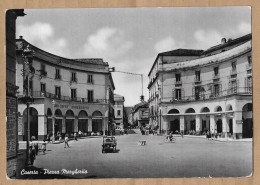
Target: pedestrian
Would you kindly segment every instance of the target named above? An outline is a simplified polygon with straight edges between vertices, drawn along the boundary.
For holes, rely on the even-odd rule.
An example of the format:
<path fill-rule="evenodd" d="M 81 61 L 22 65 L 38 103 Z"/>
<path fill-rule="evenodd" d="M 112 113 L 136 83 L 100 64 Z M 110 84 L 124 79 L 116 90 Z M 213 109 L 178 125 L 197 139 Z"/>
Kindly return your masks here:
<path fill-rule="evenodd" d="M 69 149 L 68 140 L 69 142 L 68 134 L 66 134 L 65 137 L 64 141 L 65 143 L 65 147 L 64 147 L 65 149 L 67 145 Z"/>
<path fill-rule="evenodd" d="M 32 165 L 33 165 L 35 158 L 35 150 L 34 150 L 32 145 L 30 145 L 29 149 L 30 163 Z"/>
<path fill-rule="evenodd" d="M 37 142 L 35 143 L 34 144 L 35 150 L 35 154 L 38 155 L 38 148 L 39 150 L 38 146 L 38 142 Z"/>
<path fill-rule="evenodd" d="M 45 156 L 46 146 L 45 139 L 44 139 L 42 144 L 41 147 L 43 153 Z"/>
<path fill-rule="evenodd" d="M 77 141 L 77 133 L 75 131 L 74 136 L 74 140 Z"/>

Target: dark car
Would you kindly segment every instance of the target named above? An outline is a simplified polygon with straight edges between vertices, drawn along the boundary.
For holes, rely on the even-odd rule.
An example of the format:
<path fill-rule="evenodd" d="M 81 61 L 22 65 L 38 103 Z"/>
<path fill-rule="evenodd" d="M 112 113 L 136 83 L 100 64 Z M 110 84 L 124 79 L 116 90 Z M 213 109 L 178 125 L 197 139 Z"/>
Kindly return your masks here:
<path fill-rule="evenodd" d="M 115 137 L 113 136 L 104 136 L 103 139 L 102 149 L 102 153 L 109 151 L 116 152 L 116 148 L 117 142 Z"/>

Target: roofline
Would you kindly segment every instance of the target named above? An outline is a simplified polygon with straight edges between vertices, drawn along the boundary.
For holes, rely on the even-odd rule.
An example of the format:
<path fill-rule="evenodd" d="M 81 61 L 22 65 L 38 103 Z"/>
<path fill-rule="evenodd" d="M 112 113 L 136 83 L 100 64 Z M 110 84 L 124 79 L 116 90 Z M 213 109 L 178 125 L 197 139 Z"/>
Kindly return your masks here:
<path fill-rule="evenodd" d="M 56 57 L 62 59 L 69 60 L 74 62 L 87 64 L 87 63 L 83 61 L 78 61 L 81 59 L 73 59 L 62 57 L 58 55 L 53 54 L 42 49 L 41 49 L 34 45 L 28 42 L 27 40 L 23 39 L 16 39 L 16 43 L 18 41 L 22 41 L 30 45 L 31 46 L 35 49 L 43 52 L 53 57 Z M 97 65 L 109 66 L 107 62 L 102 62 L 105 64 L 92 63 L 90 64 Z M 89 58 L 92 59 L 103 59 L 101 58 Z"/>

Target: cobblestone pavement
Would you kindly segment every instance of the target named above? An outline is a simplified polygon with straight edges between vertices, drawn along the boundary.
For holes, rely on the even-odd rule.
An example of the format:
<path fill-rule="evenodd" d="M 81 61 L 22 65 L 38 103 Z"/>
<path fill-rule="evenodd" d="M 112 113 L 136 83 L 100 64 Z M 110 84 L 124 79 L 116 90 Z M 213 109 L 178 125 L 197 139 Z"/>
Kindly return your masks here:
<path fill-rule="evenodd" d="M 163 142 L 165 136 L 152 136 L 154 135 L 145 136 L 138 134 L 128 134 L 130 135 L 116 136 L 118 142 L 117 153 L 108 153 L 102 154 L 101 150 L 102 138 L 86 138 L 68 142 L 71 148 L 64 148 L 64 143 L 58 144 L 48 144 L 45 156 L 41 152 L 36 159 L 34 165 L 31 169 L 40 171 L 38 175 L 21 175 L 20 178 L 134 178 L 173 177 L 226 177 L 249 176 L 252 171 L 252 142 L 221 142 L 213 140 L 208 140 L 204 138 L 184 137 L 176 137 L 176 143 L 167 143 Z M 146 146 L 139 146 L 138 143 L 141 139 L 146 141 Z M 76 170 L 82 170 L 82 174 L 71 174 Z M 66 174 L 62 174 L 62 169 L 69 170 Z M 48 175 L 43 173 L 48 171 Z"/>

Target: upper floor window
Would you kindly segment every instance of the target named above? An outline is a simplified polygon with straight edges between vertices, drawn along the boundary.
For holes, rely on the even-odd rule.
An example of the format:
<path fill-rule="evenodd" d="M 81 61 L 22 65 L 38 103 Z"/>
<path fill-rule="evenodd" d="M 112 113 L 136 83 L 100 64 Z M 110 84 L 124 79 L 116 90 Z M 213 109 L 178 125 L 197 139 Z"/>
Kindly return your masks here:
<path fill-rule="evenodd" d="M 77 72 L 72 72 L 71 75 L 71 81 L 73 82 L 77 82 L 76 73 Z"/>
<path fill-rule="evenodd" d="M 93 75 L 88 75 L 87 83 L 88 82 L 89 83 L 93 83 Z"/>
<path fill-rule="evenodd" d="M 121 116 L 121 110 L 117 110 L 117 115 L 120 116 Z"/>
<path fill-rule="evenodd" d="M 232 65 L 232 71 L 236 71 L 236 62 L 232 62 L 231 67 Z"/>
<path fill-rule="evenodd" d="M 46 92 L 46 84 L 45 83 L 41 83 L 41 92 Z"/>
<path fill-rule="evenodd" d="M 195 79 L 196 81 L 200 81 L 201 80 L 200 77 L 200 71 L 195 71 Z"/>
<path fill-rule="evenodd" d="M 55 86 L 55 94 L 56 98 L 60 98 L 61 94 L 61 87 L 59 86 Z"/>
<path fill-rule="evenodd" d="M 76 89 L 71 89 L 71 99 L 76 99 L 77 98 Z"/>
<path fill-rule="evenodd" d="M 41 74 L 39 75 L 43 76 L 46 76 L 47 74 L 46 69 L 44 64 L 41 64 L 41 68 L 40 72 Z"/>
<path fill-rule="evenodd" d="M 93 94 L 93 90 L 88 90 L 88 102 L 93 102 L 94 100 L 94 99 L 93 96 L 94 98 Z"/>
<path fill-rule="evenodd" d="M 176 75 L 175 73 L 176 82 L 180 82 L 181 80 L 181 75 L 182 74 L 178 73 Z"/>
<path fill-rule="evenodd" d="M 219 73 L 219 67 L 214 67 L 214 74 L 216 77 Z"/>
<path fill-rule="evenodd" d="M 248 65 L 251 66 L 252 62 L 252 56 L 248 56 Z"/>
<path fill-rule="evenodd" d="M 175 97 L 177 100 L 181 100 L 181 89 L 175 89 Z"/>
<path fill-rule="evenodd" d="M 56 69 L 55 78 L 56 79 L 61 79 L 60 73 L 60 69 Z"/>

